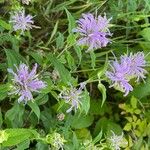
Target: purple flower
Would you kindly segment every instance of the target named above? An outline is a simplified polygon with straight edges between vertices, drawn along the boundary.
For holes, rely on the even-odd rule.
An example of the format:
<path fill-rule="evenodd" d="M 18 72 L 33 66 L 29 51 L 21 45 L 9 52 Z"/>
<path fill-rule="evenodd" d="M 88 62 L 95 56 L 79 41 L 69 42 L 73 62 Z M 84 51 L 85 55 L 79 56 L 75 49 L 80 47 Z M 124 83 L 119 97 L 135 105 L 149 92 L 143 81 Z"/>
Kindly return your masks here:
<path fill-rule="evenodd" d="M 96 17 L 92 16 L 94 15 L 90 13 L 86 14 L 83 14 L 81 19 L 80 19 L 77 21 L 78 25 L 78 27 L 72 31 L 79 33 L 80 37 L 80 39 L 78 41 L 78 45 L 83 45 L 89 47 L 87 51 L 87 52 L 93 50 L 93 49 L 97 49 L 102 47 L 106 47 L 106 45 L 111 41 L 108 38 L 108 36 L 111 36 L 111 34 L 108 28 L 111 18 L 109 19 L 106 18 L 106 15 L 103 16 L 105 17 L 100 16 Z"/>
<path fill-rule="evenodd" d="M 79 88 L 77 90 L 76 88 L 71 86 L 71 87 L 70 89 L 66 89 L 62 91 L 59 95 L 59 99 L 60 98 L 65 100 L 65 103 L 67 103 L 71 105 L 71 106 L 66 112 L 68 113 L 72 111 L 74 109 L 75 111 L 79 108 L 81 104 L 82 92 L 84 91 L 82 91 L 85 87 L 85 82 L 84 84 L 82 83 L 81 83 Z"/>
<path fill-rule="evenodd" d="M 33 17 L 34 16 L 28 15 L 26 17 L 25 12 L 25 10 L 23 9 L 15 12 L 14 13 L 11 17 L 10 23 L 11 22 L 13 24 L 13 28 L 15 31 L 20 30 L 22 31 L 22 33 L 26 30 L 33 29 L 31 28 L 36 26 L 33 25 L 34 23 L 33 19 L 32 21 Z"/>
<path fill-rule="evenodd" d="M 112 81 L 112 85 L 109 87 L 114 87 L 125 93 L 124 96 L 127 96 L 129 92 L 133 90 L 132 86 L 128 83 L 129 81 L 127 77 L 128 77 L 129 66 L 128 66 L 126 62 L 122 62 L 121 64 L 116 60 L 117 61 L 113 61 L 112 66 L 111 64 L 112 71 L 108 71 L 106 72 L 106 76 Z"/>
<path fill-rule="evenodd" d="M 130 53 L 129 55 L 122 55 L 120 58 L 120 62 L 119 62 L 116 60 L 112 62 L 111 69 L 113 70 L 106 72 L 106 76 L 112 81 L 112 85 L 109 87 L 114 87 L 125 93 L 124 96 L 127 96 L 129 92 L 133 90 L 133 88 L 129 83 L 130 80 L 134 78 L 137 78 L 136 82 L 137 80 L 138 82 L 141 77 L 142 79 L 146 78 L 145 75 L 147 72 L 144 68 L 146 65 L 145 57 L 143 52 L 138 52 L 135 54 Z"/>
<path fill-rule="evenodd" d="M 135 54 L 130 53 L 129 57 L 128 55 L 121 56 L 121 61 L 123 61 L 127 62 L 127 63 L 130 68 L 128 72 L 128 74 L 129 76 L 137 78 L 137 80 L 138 82 L 141 77 L 142 79 L 146 78 L 145 75 L 147 72 L 144 68 L 146 65 L 145 57 L 143 52 L 139 52 Z"/>
<path fill-rule="evenodd" d="M 26 103 L 28 102 L 26 101 L 33 100 L 33 97 L 32 92 L 39 92 L 39 90 L 47 86 L 46 85 L 43 81 L 42 81 L 38 79 L 38 75 L 36 73 L 37 68 L 37 64 L 36 63 L 31 71 L 29 71 L 29 67 L 25 64 L 20 64 L 18 69 L 18 67 L 16 67 L 16 74 L 12 69 L 8 69 L 8 72 L 12 74 L 13 75 L 13 79 L 12 79 L 14 86 L 13 90 L 11 91 L 14 91 L 9 94 L 13 94 L 18 95 L 20 96 L 18 100 L 19 103 L 23 101 Z"/>

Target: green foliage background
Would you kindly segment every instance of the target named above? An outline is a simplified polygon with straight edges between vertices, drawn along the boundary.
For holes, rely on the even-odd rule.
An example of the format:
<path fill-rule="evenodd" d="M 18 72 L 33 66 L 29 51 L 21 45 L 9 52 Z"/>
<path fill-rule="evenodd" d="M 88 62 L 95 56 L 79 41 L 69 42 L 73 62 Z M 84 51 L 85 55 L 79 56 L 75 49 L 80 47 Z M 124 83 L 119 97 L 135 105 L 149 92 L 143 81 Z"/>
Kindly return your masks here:
<path fill-rule="evenodd" d="M 34 0 L 28 5 L 23 5 L 17 0 L 0 0 L 0 93 L 0 141 L 2 150 L 12 149 L 19 150 L 29 149 L 46 150 L 53 148 L 48 135 L 52 136 L 53 132 L 57 132 L 65 138 L 64 147 L 65 150 L 86 150 L 105 149 L 113 149 L 109 144 L 107 139 L 110 137 L 112 131 L 119 136 L 124 131 L 124 137 L 128 143 L 123 149 L 150 150 L 150 101 L 150 79 L 148 73 L 147 79 L 139 84 L 133 82 L 134 91 L 126 97 L 123 97 L 122 93 L 114 89 L 110 88 L 105 73 L 108 67 L 108 60 L 113 60 L 112 51 L 117 57 L 128 52 L 133 52 L 143 51 L 146 55 L 150 52 L 150 0 Z M 102 14 L 106 13 L 108 18 L 112 17 L 110 30 L 113 34 L 111 39 L 112 43 L 105 48 L 99 49 L 90 53 L 85 53 L 86 49 L 76 45 L 76 35 L 72 33 L 72 29 L 76 27 L 76 20 L 80 18 L 82 13 L 88 12 Z M 49 85 L 39 95 L 35 95 L 34 102 L 30 102 L 25 105 L 17 103 L 17 98 L 7 94 L 12 87 L 10 83 L 11 76 L 8 75 L 7 68 L 14 68 L 14 64 L 18 65 L 22 62 L 32 66 L 35 62 L 39 64 L 39 73 L 47 83 Z M 64 102 L 59 100 L 58 96 L 63 87 L 68 87 L 68 82 L 74 86 L 78 86 L 79 82 L 87 81 L 86 90 L 83 94 L 84 95 L 82 107 L 80 111 L 81 112 L 66 114 L 66 108 L 69 108 Z M 33 29 L 25 33 L 22 37 L 19 32 L 13 32 L 9 22 L 10 12 L 22 6 L 25 7 L 26 11 L 34 16 L 35 23 L 41 29 Z M 52 70 L 57 70 L 60 76 L 55 82 L 52 75 Z M 63 121 L 58 120 L 57 115 L 64 112 L 65 116 Z M 149 63 L 150 55 L 147 55 L 146 60 Z M 146 69 L 150 70 L 148 65 Z"/>

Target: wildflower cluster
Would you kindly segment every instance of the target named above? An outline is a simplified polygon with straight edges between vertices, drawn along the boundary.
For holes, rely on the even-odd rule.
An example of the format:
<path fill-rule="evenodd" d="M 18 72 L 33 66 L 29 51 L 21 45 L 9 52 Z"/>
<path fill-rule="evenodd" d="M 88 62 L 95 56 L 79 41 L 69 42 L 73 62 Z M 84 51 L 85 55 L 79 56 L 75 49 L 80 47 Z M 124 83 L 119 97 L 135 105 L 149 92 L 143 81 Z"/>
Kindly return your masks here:
<path fill-rule="evenodd" d="M 73 31 L 79 33 L 80 37 L 80 38 L 77 43 L 79 44 L 77 45 L 84 45 L 88 47 L 89 47 L 87 51 L 87 52 L 93 50 L 93 49 L 97 49 L 102 47 L 106 47 L 106 45 L 111 41 L 107 37 L 112 35 L 109 30 L 108 27 L 109 27 L 109 23 L 111 19 L 107 19 L 105 14 L 104 17 L 100 16 L 96 17 L 94 17 L 94 15 L 90 13 L 87 14 L 83 14 L 81 19 L 80 19 L 77 21 L 78 25 L 78 27 Z"/>
<path fill-rule="evenodd" d="M 17 65 L 16 67 L 16 71 L 17 69 L 16 74 L 12 69 L 8 69 L 8 72 L 12 74 L 13 76 L 13 80 L 12 78 L 14 88 L 13 89 L 11 93 L 9 94 L 13 94 L 18 95 L 20 96 L 18 100 L 18 102 L 20 102 L 25 101 L 23 102 L 27 103 L 27 101 L 33 100 L 33 97 L 32 92 L 39 92 L 39 90 L 46 87 L 46 84 L 42 81 L 38 79 L 38 75 L 36 73 L 37 68 L 37 64 L 36 63 L 30 73 L 29 71 L 29 67 L 25 64 L 20 64 L 18 69 Z"/>
<path fill-rule="evenodd" d="M 120 62 L 118 62 L 118 60 L 113 61 L 111 65 L 111 67 L 112 71 L 108 71 L 106 72 L 106 76 L 112 81 L 112 85 L 109 87 L 114 87 L 120 90 L 125 93 L 124 96 L 126 96 L 130 93 L 129 92 L 133 90 L 133 88 L 129 83 L 130 80 L 134 78 L 138 79 L 136 81 L 138 82 L 140 78 L 142 79 L 146 78 L 145 75 L 147 72 L 144 68 L 146 65 L 145 57 L 143 52 L 138 52 L 134 54 L 130 53 L 129 55 L 124 55 L 120 57 Z"/>
<path fill-rule="evenodd" d="M 71 106 L 66 112 L 68 113 L 72 111 L 74 108 L 75 112 L 80 106 L 81 104 L 82 92 L 84 91 L 82 91 L 85 87 L 85 83 L 81 83 L 79 88 L 77 89 L 74 87 L 72 85 L 70 89 L 66 89 L 62 91 L 59 95 L 59 99 L 60 98 L 65 100 L 65 103 L 67 103 L 71 105 Z"/>

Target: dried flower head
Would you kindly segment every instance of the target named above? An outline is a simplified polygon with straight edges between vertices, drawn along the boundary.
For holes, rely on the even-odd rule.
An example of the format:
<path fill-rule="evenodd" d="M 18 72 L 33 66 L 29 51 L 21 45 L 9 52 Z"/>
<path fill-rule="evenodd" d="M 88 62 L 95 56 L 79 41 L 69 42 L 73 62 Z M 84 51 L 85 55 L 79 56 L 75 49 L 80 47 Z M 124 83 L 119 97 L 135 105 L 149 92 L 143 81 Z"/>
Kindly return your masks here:
<path fill-rule="evenodd" d="M 57 113 L 57 118 L 59 121 L 63 121 L 65 117 L 65 114 L 63 113 L 59 113 L 58 115 Z"/>
<path fill-rule="evenodd" d="M 80 106 L 81 104 L 82 92 L 84 91 L 82 91 L 85 87 L 85 83 L 81 83 L 79 88 L 77 89 L 74 87 L 72 85 L 70 89 L 66 89 L 62 91 L 59 95 L 59 99 L 60 98 L 65 100 L 65 103 L 67 103 L 71 105 L 71 106 L 66 112 L 68 113 L 72 111 L 74 108 L 75 112 Z"/>
<path fill-rule="evenodd" d="M 15 31 L 19 30 L 23 31 L 20 33 L 22 33 L 26 30 L 32 29 L 32 27 L 36 27 L 32 24 L 34 24 L 34 21 L 32 20 L 33 18 L 34 17 L 28 14 L 26 17 L 25 12 L 25 10 L 23 9 L 15 12 L 13 13 L 15 14 L 12 14 L 10 21 L 13 25 L 14 32 Z"/>
<path fill-rule="evenodd" d="M 99 15 L 98 17 L 94 17 L 94 15 L 90 13 L 86 14 L 82 14 L 82 18 L 77 21 L 78 25 L 78 27 L 72 31 L 79 33 L 80 37 L 80 39 L 78 41 L 78 45 L 83 45 L 89 47 L 87 51 L 87 52 L 93 50 L 93 49 L 97 49 L 102 47 L 106 47 L 106 45 L 111 41 L 108 38 L 108 36 L 111 36 L 111 34 L 108 28 L 109 27 L 109 23 L 111 19 L 107 19 L 105 14 L 104 17 L 103 17 Z"/>
<path fill-rule="evenodd" d="M 114 149 L 115 150 L 120 150 L 120 149 L 123 145 L 127 145 L 127 143 L 124 139 L 123 137 L 123 133 L 120 135 L 119 136 L 117 135 L 112 131 L 112 136 L 108 139 L 111 145 Z"/>
<path fill-rule="evenodd" d="M 109 87 L 114 87 L 125 93 L 124 96 L 126 96 L 130 93 L 129 92 L 133 90 L 133 88 L 129 83 L 130 80 L 134 78 L 137 78 L 136 82 L 137 80 L 138 82 L 141 77 L 142 79 L 146 78 L 145 75 L 147 72 L 144 68 L 146 65 L 145 57 L 143 52 L 139 52 L 134 54 L 130 53 L 130 55 L 122 55 L 120 58 L 120 62 L 118 62 L 118 60 L 113 61 L 111 65 L 111 71 L 107 71 L 106 74 L 107 77 L 112 81 L 112 85 Z"/>
<path fill-rule="evenodd" d="M 22 0 L 22 3 L 28 5 L 29 5 L 29 4 L 31 0 Z"/>
<path fill-rule="evenodd" d="M 20 96 L 18 100 L 19 103 L 23 101 L 26 103 L 27 103 L 27 101 L 33 100 L 33 97 L 32 92 L 39 92 L 39 90 L 45 88 L 46 86 L 46 84 L 42 81 L 38 79 L 38 75 L 36 73 L 37 68 L 37 64 L 35 64 L 33 68 L 29 73 L 29 67 L 25 64 L 20 64 L 18 69 L 18 67 L 16 67 L 16 74 L 12 69 L 8 69 L 8 72 L 12 74 L 13 75 L 13 79 L 12 79 L 14 86 L 13 90 L 11 91 L 14 91 L 9 94 L 13 94 L 18 95 Z"/>

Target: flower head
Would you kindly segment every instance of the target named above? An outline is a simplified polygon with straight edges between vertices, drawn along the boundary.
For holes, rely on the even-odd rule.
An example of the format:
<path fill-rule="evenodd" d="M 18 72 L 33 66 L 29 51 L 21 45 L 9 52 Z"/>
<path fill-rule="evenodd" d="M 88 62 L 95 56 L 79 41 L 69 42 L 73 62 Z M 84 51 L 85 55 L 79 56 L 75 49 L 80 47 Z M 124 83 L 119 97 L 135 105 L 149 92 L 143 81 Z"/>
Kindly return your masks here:
<path fill-rule="evenodd" d="M 130 53 L 130 55 L 122 55 L 120 58 L 120 62 L 118 62 L 118 60 L 113 61 L 111 65 L 111 71 L 107 71 L 106 74 L 107 77 L 112 81 L 112 85 L 109 87 L 114 87 L 125 93 L 124 96 L 127 96 L 129 92 L 133 90 L 133 88 L 129 83 L 130 80 L 134 78 L 137 78 L 136 82 L 137 80 L 138 82 L 141 77 L 142 79 L 146 78 L 145 75 L 147 72 L 144 68 L 146 65 L 145 57 L 143 52 L 138 52 L 134 54 Z"/>
<path fill-rule="evenodd" d="M 93 14 L 89 13 L 88 14 L 84 14 L 83 13 L 82 18 L 77 21 L 78 25 L 78 27 L 73 31 L 79 33 L 80 37 L 80 39 L 78 41 L 78 45 L 84 45 L 88 47 L 89 47 L 87 51 L 87 52 L 93 50 L 93 49 L 97 49 L 102 47 L 106 47 L 106 45 L 111 41 L 108 38 L 108 36 L 111 36 L 111 34 L 108 28 L 109 24 L 109 23 L 111 19 L 107 19 L 105 14 L 104 17 L 100 16 L 96 17 L 93 16 Z"/>
<path fill-rule="evenodd" d="M 71 86 L 71 87 L 70 89 L 66 89 L 62 91 L 59 95 L 59 98 L 61 98 L 65 100 L 65 103 L 67 103 L 71 105 L 71 106 L 66 112 L 68 113 L 72 111 L 74 109 L 75 111 L 80 107 L 81 103 L 82 93 L 85 86 L 86 85 L 81 83 L 79 88 L 77 90 L 76 88 Z"/>
<path fill-rule="evenodd" d="M 128 74 L 129 75 L 133 77 L 137 78 L 137 80 L 138 82 L 141 77 L 142 79 L 146 78 L 145 75 L 147 72 L 144 68 L 146 65 L 145 56 L 143 52 L 139 52 L 135 54 L 130 53 L 129 57 L 128 55 L 121 56 L 121 61 L 126 62 L 130 68 Z"/>
<path fill-rule="evenodd" d="M 124 145 L 127 145 L 127 143 L 123 138 L 123 133 L 120 135 L 119 136 L 117 135 L 112 131 L 112 136 L 108 139 L 111 145 L 114 149 L 115 150 L 120 150 L 120 147 Z"/>
<path fill-rule="evenodd" d="M 11 17 L 11 20 L 10 21 L 13 25 L 13 27 L 14 31 L 21 30 L 22 32 L 22 33 L 26 30 L 32 29 L 34 22 L 32 19 L 33 19 L 33 16 L 29 15 L 29 13 L 26 17 L 25 12 L 25 10 L 23 9 L 15 12 L 14 13 Z"/>
<path fill-rule="evenodd" d="M 39 90 L 47 86 L 46 85 L 43 81 L 42 81 L 38 79 L 38 75 L 36 73 L 37 68 L 37 64 L 35 64 L 35 65 L 31 71 L 29 73 L 29 67 L 25 64 L 20 64 L 18 69 L 18 67 L 16 67 L 17 72 L 16 73 L 11 69 L 7 69 L 9 70 L 7 71 L 13 75 L 13 79 L 12 79 L 14 86 L 13 92 L 9 94 L 13 94 L 18 95 L 20 96 L 18 100 L 18 102 L 20 102 L 24 101 L 26 103 L 28 102 L 26 101 L 33 100 L 33 97 L 32 92 L 39 92 Z"/>
<path fill-rule="evenodd" d="M 133 90 L 132 86 L 128 83 L 129 81 L 127 77 L 129 69 L 129 67 L 126 62 L 119 63 L 116 59 L 112 64 L 111 66 L 112 70 L 113 71 L 108 71 L 106 72 L 106 76 L 112 81 L 112 85 L 109 87 L 114 87 L 125 93 L 124 96 L 127 96 L 129 92 Z"/>

